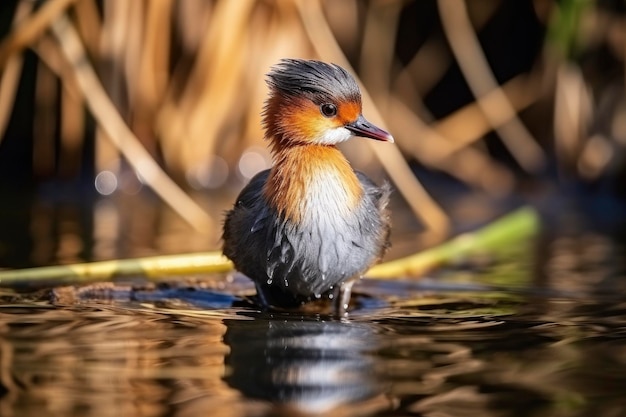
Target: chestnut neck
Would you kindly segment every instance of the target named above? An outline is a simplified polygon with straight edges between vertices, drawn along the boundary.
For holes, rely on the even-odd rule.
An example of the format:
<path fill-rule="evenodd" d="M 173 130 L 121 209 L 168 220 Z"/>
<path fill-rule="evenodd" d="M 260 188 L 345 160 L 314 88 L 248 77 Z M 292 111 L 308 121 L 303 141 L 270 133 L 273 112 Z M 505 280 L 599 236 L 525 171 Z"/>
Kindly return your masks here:
<path fill-rule="evenodd" d="M 263 191 L 270 205 L 277 210 L 280 215 L 293 222 L 301 222 L 307 213 L 313 208 L 346 211 L 350 211 L 356 207 L 363 195 L 363 189 L 356 175 L 347 160 L 335 145 L 323 145 L 289 141 L 285 135 L 271 138 L 272 142 L 273 165 Z M 331 202 L 326 201 L 328 197 L 323 198 L 319 196 L 319 189 L 331 190 Z"/>

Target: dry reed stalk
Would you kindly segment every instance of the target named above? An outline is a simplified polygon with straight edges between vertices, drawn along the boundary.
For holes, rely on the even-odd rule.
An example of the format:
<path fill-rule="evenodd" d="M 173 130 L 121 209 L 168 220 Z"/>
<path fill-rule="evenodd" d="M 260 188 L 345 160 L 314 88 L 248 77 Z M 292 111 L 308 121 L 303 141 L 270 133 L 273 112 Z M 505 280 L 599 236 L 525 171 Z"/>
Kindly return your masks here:
<path fill-rule="evenodd" d="M 245 85 L 249 86 L 248 103 L 245 116 L 242 147 L 260 145 L 264 134 L 261 124 L 261 119 L 260 115 L 263 103 L 267 94 L 267 87 L 264 81 L 265 75 L 274 64 L 284 57 L 305 56 L 312 56 L 312 51 L 310 43 L 300 23 L 297 11 L 291 2 L 277 2 L 274 9 L 269 17 L 258 14 L 253 15 L 251 33 L 259 34 L 248 39 L 251 43 L 248 59 L 248 68 L 245 72 Z"/>
<path fill-rule="evenodd" d="M 199 48 L 214 10 L 215 1 L 197 0 L 187 0 L 185 1 L 179 1 L 175 2 L 173 11 L 175 21 L 174 25 L 182 43 L 181 47 L 184 52 L 191 53 L 195 53 Z"/>
<path fill-rule="evenodd" d="M 591 123 L 591 100 L 590 93 L 579 68 L 570 64 L 562 64 L 556 69 L 554 115 L 553 127 L 555 138 L 555 151 L 563 174 L 571 169 L 575 169 L 576 161 L 581 155 L 582 150 L 585 145 L 584 141 Z"/>
<path fill-rule="evenodd" d="M 115 145 L 113 139 L 109 137 L 103 127 L 97 124 L 94 136 L 95 158 L 95 172 L 111 171 L 115 176 L 119 176 L 122 164 L 122 160 L 119 149 Z M 100 29 L 97 49 L 99 62 L 108 62 L 106 77 L 114 78 L 113 71 L 114 53 L 115 45 L 120 45 L 120 41 L 115 42 L 113 35 L 115 31 L 110 27 L 116 23 L 113 20 L 112 3 L 104 4 L 103 13 L 103 17 L 99 29 Z M 107 89 L 107 93 L 112 93 L 112 98 L 115 103 L 119 103 L 119 95 L 116 88 L 114 87 L 110 89 Z M 113 85 L 115 79 L 106 82 Z M 120 83 L 119 78 L 116 82 Z"/>
<path fill-rule="evenodd" d="M 290 22 L 278 22 L 281 14 L 276 6 L 266 13 L 252 12 L 247 23 L 247 28 L 252 35 L 246 38 L 247 48 L 246 64 L 247 68 L 242 74 L 242 87 L 246 92 L 246 106 L 240 106 L 238 110 L 242 113 L 243 127 L 244 134 L 240 137 L 242 148 L 258 143 L 262 135 L 260 114 L 262 110 L 262 106 L 268 91 L 265 82 L 265 75 L 269 70 L 270 66 L 275 63 L 274 59 L 278 60 L 274 47 L 280 50 L 279 54 L 288 54 L 284 35 L 279 29 Z"/>
<path fill-rule="evenodd" d="M 517 117 L 519 112 L 536 103 L 540 96 L 539 86 L 535 76 L 520 75 L 508 81 L 496 90 L 487 93 L 472 103 L 467 105 L 433 124 L 432 128 L 447 138 L 451 143 L 451 148 L 447 152 L 454 152 L 475 142 L 494 129 Z M 485 107 L 493 107 L 498 105 L 502 93 L 511 104 L 512 111 L 503 110 L 493 114 L 491 119 L 487 118 L 481 110 Z"/>
<path fill-rule="evenodd" d="M 126 157 L 129 163 L 148 185 L 173 209 L 192 226 L 201 231 L 206 231 L 211 224 L 211 220 L 205 212 L 167 176 L 145 149 L 141 145 L 122 119 L 102 87 L 93 68 L 86 59 L 85 51 L 75 29 L 67 17 L 62 16 L 53 23 L 52 30 L 59 43 L 62 54 L 70 64 L 82 93 L 87 106 L 100 126 L 119 149 Z"/>
<path fill-rule="evenodd" d="M 242 58 L 246 50 L 243 40 L 245 22 L 254 2 L 218 2 L 213 9 L 205 31 L 202 35 L 193 67 L 185 80 L 180 98 L 171 100 L 164 105 L 159 116 L 159 129 L 165 145 L 173 152 L 168 155 L 169 161 L 175 168 L 184 171 L 189 168 L 203 165 L 214 151 L 218 134 L 223 127 L 224 120 L 232 109 L 233 103 L 238 96 L 238 83 L 243 66 Z"/>
<path fill-rule="evenodd" d="M 204 3 L 196 1 L 177 2 L 174 12 L 179 21 L 176 30 L 181 39 L 183 54 L 194 54 L 193 66 L 190 70 L 188 59 L 184 59 L 175 67 L 156 116 L 156 124 L 155 129 L 159 137 L 165 163 L 168 168 L 176 172 L 184 172 L 186 168 L 183 153 L 183 149 L 188 138 L 187 134 L 188 116 L 195 105 L 198 84 L 201 80 L 192 79 L 191 75 L 193 68 L 203 64 L 198 63 L 207 52 L 202 53 L 201 49 L 213 8 L 213 2 Z"/>
<path fill-rule="evenodd" d="M 108 0 L 112 4 L 122 4 L 119 8 L 123 10 L 125 20 L 124 27 L 116 26 L 115 29 L 119 31 L 124 42 L 119 45 L 121 49 L 115 59 L 119 59 L 119 63 L 116 63 L 120 69 L 121 81 L 124 85 L 120 90 L 124 96 L 126 106 L 123 115 L 130 125 L 132 117 L 131 114 L 140 105 L 137 98 L 138 80 L 143 77 L 149 77 L 149 75 L 140 73 L 143 44 L 143 39 L 144 27 L 146 23 L 145 4 L 140 1 L 126 2 L 122 0 Z M 144 142 L 142 137 L 138 137 L 147 148 L 152 152 L 151 146 Z"/>
<path fill-rule="evenodd" d="M 396 28 L 402 5 L 398 3 L 373 3 L 368 9 L 364 31 L 362 58 L 360 66 L 364 84 L 368 85 L 368 89 L 375 92 L 376 103 L 388 103 L 389 107 L 387 113 L 393 115 L 389 102 L 389 76 L 393 62 L 393 54 L 395 42 L 395 32 L 389 28 Z M 439 161 L 435 164 L 430 164 L 438 168 L 443 168 L 464 181 L 488 190 L 496 195 L 510 190 L 512 183 L 511 175 L 501 176 L 503 168 L 492 163 L 486 155 L 481 155 L 474 149 L 467 158 L 463 158 L 463 164 L 447 163 L 443 160 L 461 148 L 450 143 L 449 138 L 444 139 L 445 135 L 440 135 L 431 139 L 429 145 L 421 146 L 420 149 L 436 149 Z M 398 135 L 402 143 L 407 144 L 415 141 L 402 140 L 402 135 Z M 419 152 L 415 152 L 414 156 L 422 161 Z M 477 140 L 483 136 L 479 135 L 473 138 Z M 492 176 L 493 181 L 484 181 Z M 483 23 L 487 21 L 487 17 L 483 16 Z M 421 104 L 421 99 L 413 98 Z M 392 98 L 396 106 L 400 104 Z M 406 130 L 414 133 L 419 136 L 414 130 Z M 508 120 L 516 115 L 509 115 Z M 488 128 L 484 133 L 490 132 Z M 415 116 L 405 115 L 411 118 Z M 421 126 L 427 127 L 426 123 Z"/>
<path fill-rule="evenodd" d="M 428 238 L 437 240 L 447 234 L 450 224 L 449 218 L 427 192 L 413 174 L 407 164 L 397 146 L 381 146 L 376 148 L 375 154 L 405 200 L 409 205 L 414 214 L 421 219 L 431 234 Z M 324 16 L 318 1 L 306 1 L 300 0 L 296 2 L 305 28 L 318 55 L 323 59 L 334 62 L 345 67 L 354 73 L 348 61 L 337 44 Z M 361 85 L 365 111 L 375 123 L 383 124 L 381 115 L 373 103 L 367 90 Z"/>
<path fill-rule="evenodd" d="M 222 154 L 238 155 L 241 149 L 245 149 L 255 145 L 259 145 L 264 135 L 261 118 L 262 107 L 267 94 L 267 87 L 264 81 L 264 75 L 269 69 L 271 65 L 279 59 L 276 55 L 277 51 L 282 56 L 289 56 L 287 38 L 278 34 L 276 30 L 272 30 L 272 21 L 276 13 L 267 20 L 253 19 L 251 23 L 254 27 L 250 30 L 257 35 L 250 40 L 250 53 L 247 59 L 250 65 L 256 67 L 244 72 L 242 84 L 247 86 L 247 106 L 242 107 L 243 114 L 241 118 L 242 129 L 240 135 L 239 141 L 222 142 L 220 148 Z"/>
<path fill-rule="evenodd" d="M 35 177 L 46 177 L 54 174 L 56 166 L 56 154 L 55 139 L 57 120 L 59 113 L 56 100 L 59 90 L 56 76 L 46 67 L 41 66 L 37 67 L 35 90 L 35 107 L 33 117 L 33 148 L 32 152 L 33 162 L 33 173 Z"/>
<path fill-rule="evenodd" d="M 173 8 L 173 0 L 165 0 L 156 2 L 150 2 L 146 4 L 146 20 L 142 36 L 143 44 L 140 50 L 141 56 L 136 76 L 137 96 L 138 111 L 149 113 L 151 119 L 163 98 L 169 81 L 170 40 L 172 35 L 172 29 L 170 19 Z"/>
<path fill-rule="evenodd" d="M 23 59 L 22 55 L 16 53 L 9 57 L 4 68 L 0 70 L 0 143 L 1 143 L 11 115 L 18 87 L 23 65 Z M 18 3 L 11 25 L 15 29 L 31 12 L 33 4 L 29 2 L 22 1 Z"/>
<path fill-rule="evenodd" d="M 73 20 L 75 23 L 81 38 L 90 57 L 98 60 L 100 56 L 100 38 L 102 31 L 102 22 L 100 17 L 100 13 L 98 9 L 97 0 L 82 0 L 75 3 L 73 10 L 75 18 Z"/>
<path fill-rule="evenodd" d="M 344 0 L 342 1 L 322 1 L 323 10 L 328 22 L 337 41 L 341 45 L 343 50 L 348 51 L 358 51 L 361 43 L 360 36 L 360 13 L 359 6 L 364 3 L 359 0 Z"/>
<path fill-rule="evenodd" d="M 102 84 L 109 98 L 122 116 L 127 114 L 125 106 L 127 96 L 124 90 L 123 69 L 121 68 L 123 61 L 125 46 L 125 41 L 128 24 L 128 3 L 119 1 L 108 1 L 103 4 L 103 18 L 100 26 L 99 47 L 99 62 Z M 98 123 L 95 134 L 95 172 L 109 171 L 117 177 L 121 174 L 122 160 L 120 149 L 115 144 L 115 139 L 108 136 L 105 128 Z"/>
<path fill-rule="evenodd" d="M 417 94 L 409 94 L 411 82 L 406 76 L 402 86 L 399 82 L 395 89 L 397 93 L 389 100 L 388 117 L 390 123 L 398 128 L 398 139 L 403 145 L 404 150 L 426 165 L 443 171 L 469 184 L 483 189 L 492 194 L 499 195 L 511 190 L 514 184 L 513 174 L 476 148 L 467 147 L 481 139 L 494 128 L 502 124 L 517 116 L 518 112 L 536 102 L 540 95 L 537 76 L 530 76 L 519 76 L 505 83 L 501 88 L 515 110 L 512 114 L 503 112 L 491 121 L 487 119 L 476 102 L 471 103 L 440 120 L 427 125 L 416 113 L 414 109 L 409 108 L 405 103 L 408 93 L 415 108 L 415 102 L 421 102 Z M 493 105 L 492 101 L 498 98 L 491 91 L 479 99 Z M 458 164 L 457 160 L 464 160 L 463 164 Z M 400 101 L 399 95 L 405 96 Z M 410 133 L 411 138 L 404 136 Z M 446 160 L 452 157 L 452 161 Z"/>
<path fill-rule="evenodd" d="M 261 159 L 254 166 L 255 171 L 270 167 L 270 156 L 264 140 L 264 132 L 261 120 L 261 113 L 268 90 L 265 81 L 265 74 L 281 59 L 287 57 L 312 57 L 312 49 L 300 23 L 298 14 L 292 2 L 275 2 L 271 10 L 265 13 L 258 10 L 251 14 L 248 26 L 251 35 L 246 39 L 248 52 L 245 59 L 247 68 L 243 70 L 241 88 L 246 90 L 245 106 L 239 106 L 240 102 L 232 109 L 230 124 L 241 126 L 241 130 L 231 129 L 232 133 L 220 141 L 218 151 L 227 158 L 238 160 L 235 171 L 245 177 L 252 174 L 243 158 L 250 154 L 258 155 Z M 242 148 L 246 150 L 242 156 Z"/>
<path fill-rule="evenodd" d="M 260 121 L 260 114 L 266 91 L 264 76 L 270 66 L 285 56 L 297 56 L 311 48 L 302 29 L 294 6 L 289 2 L 277 2 L 264 10 L 257 4 L 224 3 L 216 3 L 209 21 L 207 31 L 199 42 L 196 59 L 188 77 L 182 82 L 183 90 L 179 99 L 170 88 L 157 119 L 169 168 L 189 173 L 202 171 L 218 155 L 236 158 L 246 146 L 259 144 L 263 136 Z"/>
<path fill-rule="evenodd" d="M 368 8 L 364 24 L 362 46 L 360 53 L 361 59 L 359 66 L 360 70 L 359 75 L 364 85 L 368 86 L 368 90 L 377 103 L 386 103 L 390 90 L 391 81 L 390 76 L 394 62 L 394 55 L 396 39 L 396 30 L 392 30 L 397 27 L 403 2 L 372 2 Z"/>
<path fill-rule="evenodd" d="M 20 52 L 31 44 L 44 32 L 57 17 L 61 15 L 74 3 L 79 0 L 48 0 L 33 14 L 19 23 L 0 43 L 0 68 L 4 67 L 11 56 Z"/>
<path fill-rule="evenodd" d="M 205 163 L 207 158 L 215 152 L 220 133 L 233 112 L 239 115 L 242 96 L 242 75 L 248 68 L 249 63 L 246 59 L 248 44 L 246 40 L 246 26 L 254 7 L 255 2 L 218 2 L 215 7 L 206 37 L 201 49 L 197 64 L 192 72 L 187 92 L 194 95 L 194 105 L 188 115 L 187 137 L 183 145 L 183 158 L 184 166 L 195 167 Z"/>
<path fill-rule="evenodd" d="M 429 127 L 440 135 L 434 139 L 446 138 L 445 143 L 439 143 L 441 149 L 437 149 L 435 153 L 439 159 L 479 140 L 486 134 L 493 130 L 494 122 L 496 127 L 505 123 L 538 100 L 541 94 L 541 74 L 535 73 L 528 75 L 519 75 L 508 81 L 499 87 L 512 105 L 514 111 L 510 113 L 500 112 L 494 115 L 494 119 L 490 122 L 484 115 L 479 104 L 475 101 L 463 107 L 451 114 L 439 120 L 431 122 Z M 444 72 L 448 60 L 444 57 L 437 58 L 438 48 L 444 49 L 442 45 L 435 45 L 436 41 L 429 41 L 422 47 L 408 65 L 401 71 L 396 80 L 392 95 L 415 114 L 427 113 L 422 117 L 430 116 L 422 102 L 420 96 L 424 94 L 439 80 L 439 76 Z M 483 101 L 483 106 L 491 107 L 497 105 L 500 93 L 491 91 L 477 100 Z M 426 72 L 426 80 L 416 79 L 418 71 L 421 77 L 424 73 L 417 70 L 420 65 L 424 65 Z M 437 71 L 431 75 L 429 69 L 434 60 Z M 436 162 L 426 157 L 431 166 L 437 166 Z M 423 52 L 424 48 L 430 51 Z M 433 145 L 428 148 L 433 149 Z"/>
<path fill-rule="evenodd" d="M 412 107 L 417 114 L 421 114 L 425 109 L 422 102 L 422 98 L 439 82 L 444 75 L 451 62 L 451 56 L 442 39 L 438 37 L 434 37 L 425 42 L 406 65 L 401 69 L 395 78 L 392 89 L 392 94 L 406 103 L 416 103 Z M 419 108 L 414 107 L 419 104 Z"/>
<path fill-rule="evenodd" d="M 448 139 L 422 121 L 415 113 L 395 97 L 391 97 L 389 101 L 389 120 L 399 133 L 398 137 L 402 140 L 404 151 L 412 155 L 426 166 L 437 168 L 466 183 L 485 190 L 492 194 L 499 195 L 511 189 L 513 185 L 513 175 L 501 167 L 485 153 L 472 147 L 462 148 L 450 153 L 451 145 Z M 492 178 L 493 182 L 485 181 L 485 178 Z M 458 162 L 462 155 L 462 163 Z"/>
<path fill-rule="evenodd" d="M 462 181 L 483 190 L 493 196 L 499 197 L 504 196 L 512 192 L 516 182 L 515 177 L 511 170 L 504 165 L 492 159 L 486 152 L 467 147 L 451 155 L 441 162 L 438 166 L 445 172 L 451 173 Z"/>
<path fill-rule="evenodd" d="M 61 88 L 60 125 L 60 142 L 58 164 L 58 172 L 62 177 L 67 178 L 78 176 L 82 162 L 81 153 L 85 131 L 84 103 L 82 99 L 69 92 L 67 88 Z"/>
<path fill-rule="evenodd" d="M 129 93 L 129 107 L 132 111 L 130 123 L 133 131 L 152 155 L 158 154 L 159 140 L 156 134 L 156 114 L 165 94 L 169 78 L 170 41 L 172 37 L 171 16 L 173 5 L 171 0 L 166 0 L 155 2 L 146 2 L 143 9 L 139 3 L 131 9 L 131 19 L 136 22 L 136 29 L 133 36 L 136 55 L 133 59 L 131 52 L 125 57 L 126 69 L 126 77 Z"/>
<path fill-rule="evenodd" d="M 475 103 L 470 104 L 441 120 L 428 125 L 411 109 L 395 96 L 390 99 L 387 118 L 390 124 L 395 126 L 400 133 L 398 136 L 399 142 L 403 144 L 403 150 L 427 166 L 444 172 L 471 186 L 481 189 L 493 195 L 502 195 L 511 191 L 515 183 L 514 175 L 509 169 L 492 159 L 484 149 L 470 145 L 482 139 L 483 135 L 491 131 L 493 126 L 488 122 L 484 120 L 483 113 L 475 110 Z M 463 129 L 463 123 L 468 123 L 470 127 L 467 131 Z"/>
<path fill-rule="evenodd" d="M 513 107 L 501 91 L 485 57 L 468 15 L 465 0 L 438 0 L 438 7 L 443 29 L 463 74 L 472 92 L 477 99 L 490 92 L 495 95 L 494 105 L 486 107 L 484 102 L 478 101 L 484 114 L 495 128 L 497 119 L 502 118 L 501 113 L 507 115 L 515 113 Z M 495 129 L 505 145 L 520 166 L 528 172 L 537 173 L 545 165 L 545 158 L 541 149 L 530 133 L 519 119 L 516 117 Z"/>
<path fill-rule="evenodd" d="M 31 46 L 32 49 L 36 54 L 39 60 L 47 67 L 59 78 L 62 80 L 63 88 L 67 90 L 77 100 L 81 98 L 82 96 L 76 80 L 73 74 L 69 69 L 68 64 L 63 59 L 59 59 L 58 48 L 56 43 L 51 35 L 45 34 Z"/>
<path fill-rule="evenodd" d="M 158 28 L 159 22 L 154 22 L 155 15 L 147 12 L 151 4 L 157 4 L 153 2 L 131 2 L 128 12 L 129 28 L 127 34 L 126 46 L 123 58 L 124 77 L 128 109 L 127 120 L 132 130 L 141 143 L 154 158 L 158 153 L 158 145 L 154 129 L 154 115 L 157 105 L 155 101 L 160 100 L 160 94 L 154 81 L 155 72 L 151 64 L 152 58 L 149 54 L 157 52 L 154 48 L 148 49 L 146 43 L 148 38 L 146 31 L 152 29 L 169 39 L 168 27 Z M 167 50 L 169 42 L 165 42 L 162 46 Z M 167 5 L 167 2 L 156 2 L 161 5 Z"/>
<path fill-rule="evenodd" d="M 23 59 L 21 55 L 14 55 L 8 60 L 4 69 L 0 76 L 0 143 L 1 143 L 8 125 L 15 101 L 21 75 L 23 64 Z"/>

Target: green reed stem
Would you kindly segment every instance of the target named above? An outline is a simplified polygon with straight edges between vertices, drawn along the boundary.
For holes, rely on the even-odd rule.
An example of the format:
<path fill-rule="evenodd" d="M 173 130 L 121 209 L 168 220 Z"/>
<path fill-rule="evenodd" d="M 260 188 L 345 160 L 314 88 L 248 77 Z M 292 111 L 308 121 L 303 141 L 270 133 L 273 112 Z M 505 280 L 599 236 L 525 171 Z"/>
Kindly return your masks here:
<path fill-rule="evenodd" d="M 230 272 L 233 268 L 232 263 L 217 251 L 191 254 L 160 256 L 122 260 L 116 260 L 58 266 L 53 266 L 14 270 L 0 271 L 0 287 L 11 288 L 41 288 L 65 285 L 80 285 L 113 280 L 117 278 L 136 276 L 143 279 L 154 280 L 166 277 Z M 395 279 L 409 277 L 418 277 L 435 268 L 463 257 L 473 254 L 496 251 L 508 245 L 517 245 L 524 242 L 538 230 L 538 216 L 532 208 L 522 208 L 495 221 L 476 231 L 460 235 L 438 246 L 407 257 L 378 265 L 369 270 L 365 276 L 375 278 Z"/>
<path fill-rule="evenodd" d="M 440 245 L 407 257 L 377 265 L 368 271 L 366 276 L 373 278 L 391 278 L 418 277 L 429 271 L 441 266 L 470 255 L 497 251 L 510 245 L 518 245 L 525 242 L 537 232 L 539 224 L 538 215 L 532 208 L 524 207 L 496 220 L 476 231 L 462 234 Z"/>

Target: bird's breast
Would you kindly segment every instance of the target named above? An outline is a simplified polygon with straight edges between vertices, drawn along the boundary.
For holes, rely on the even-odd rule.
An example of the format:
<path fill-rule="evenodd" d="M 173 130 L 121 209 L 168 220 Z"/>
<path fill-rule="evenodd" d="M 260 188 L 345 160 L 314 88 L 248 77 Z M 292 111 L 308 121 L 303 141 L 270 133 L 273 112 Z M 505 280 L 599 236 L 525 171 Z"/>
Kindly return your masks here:
<path fill-rule="evenodd" d="M 308 292 L 315 294 L 323 293 L 334 285 L 361 273 L 375 260 L 381 250 L 383 229 L 381 215 L 373 200 L 363 193 L 356 197 L 346 188 L 343 179 L 327 170 L 310 181 L 303 196 L 300 221 L 296 223 L 286 220 L 278 235 L 280 250 L 276 253 L 292 253 L 294 261 L 298 266 L 293 269 L 294 275 L 285 276 L 285 287 L 295 293 L 304 294 Z"/>
<path fill-rule="evenodd" d="M 330 170 L 326 170 L 317 173 L 314 177 L 310 178 L 302 196 L 302 222 L 314 222 L 324 218 L 330 221 L 334 219 L 337 220 L 348 217 L 353 214 L 355 208 L 361 196 L 355 193 L 347 187 L 344 178 L 337 173 Z"/>
<path fill-rule="evenodd" d="M 359 188 L 346 183 L 346 173 L 331 167 L 315 172 L 309 164 L 309 172 L 267 171 L 254 178 L 243 191 L 235 208 L 228 214 L 225 224 L 225 244 L 224 253 L 234 261 L 238 269 L 250 277 L 260 286 L 279 286 L 282 292 L 305 297 L 316 296 L 330 290 L 335 285 L 363 273 L 380 255 L 385 243 L 387 219 L 384 210 L 389 192 L 377 188 L 363 176 L 350 171 Z M 291 202 L 282 206 L 276 202 Z"/>
<path fill-rule="evenodd" d="M 288 220 L 296 224 L 313 221 L 331 216 L 347 216 L 359 203 L 363 196 L 363 189 L 356 175 L 343 155 L 335 147 L 319 146 L 308 146 L 303 149 L 286 149 L 277 156 L 275 166 L 271 171 L 265 186 L 264 193 L 269 204 Z"/>

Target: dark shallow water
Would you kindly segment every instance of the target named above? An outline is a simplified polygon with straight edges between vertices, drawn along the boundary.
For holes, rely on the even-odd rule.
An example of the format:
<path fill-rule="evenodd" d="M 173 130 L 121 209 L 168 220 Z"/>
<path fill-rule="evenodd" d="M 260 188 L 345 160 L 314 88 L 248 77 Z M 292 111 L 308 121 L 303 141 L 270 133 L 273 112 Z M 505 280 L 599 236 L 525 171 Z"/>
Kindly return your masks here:
<path fill-rule="evenodd" d="M 340 320 L 314 313 L 260 312 L 241 299 L 204 289 L 135 293 L 136 301 L 86 299 L 65 305 L 58 301 L 25 301 L 21 304 L 5 302 L 0 308 L 0 416 L 260 416 L 316 414 L 347 416 L 626 416 L 626 302 L 614 297 L 577 299 L 569 296 L 546 296 L 544 291 L 488 291 L 475 284 L 365 281 L 358 289 L 357 302 L 348 318 Z"/>

